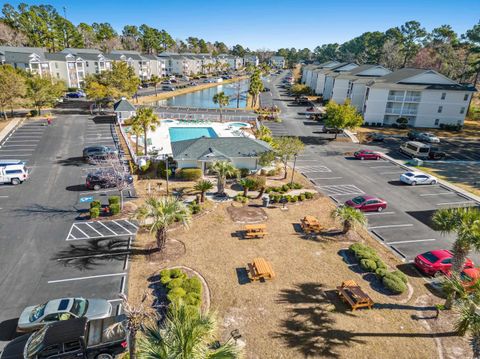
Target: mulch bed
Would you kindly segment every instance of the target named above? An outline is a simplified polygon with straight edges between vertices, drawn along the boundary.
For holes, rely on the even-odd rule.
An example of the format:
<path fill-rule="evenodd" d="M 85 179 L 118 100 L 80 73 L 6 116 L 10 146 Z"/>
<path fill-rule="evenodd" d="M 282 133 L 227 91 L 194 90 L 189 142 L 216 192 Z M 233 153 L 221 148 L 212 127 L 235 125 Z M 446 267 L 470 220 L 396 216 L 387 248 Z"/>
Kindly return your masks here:
<path fill-rule="evenodd" d="M 226 209 L 230 216 L 233 222 L 238 223 L 257 223 L 266 221 L 268 219 L 268 215 L 266 213 L 262 208 L 258 207 L 246 206 L 239 207 L 231 206 Z"/>
<path fill-rule="evenodd" d="M 147 261 L 152 262 L 161 262 L 167 264 L 170 262 L 173 262 L 185 255 L 186 251 L 185 244 L 179 240 L 171 239 L 167 241 L 165 248 L 161 251 L 154 251 L 147 255 Z M 156 248 L 156 243 L 154 242 L 152 243 L 148 243 L 145 247 L 147 250 Z"/>

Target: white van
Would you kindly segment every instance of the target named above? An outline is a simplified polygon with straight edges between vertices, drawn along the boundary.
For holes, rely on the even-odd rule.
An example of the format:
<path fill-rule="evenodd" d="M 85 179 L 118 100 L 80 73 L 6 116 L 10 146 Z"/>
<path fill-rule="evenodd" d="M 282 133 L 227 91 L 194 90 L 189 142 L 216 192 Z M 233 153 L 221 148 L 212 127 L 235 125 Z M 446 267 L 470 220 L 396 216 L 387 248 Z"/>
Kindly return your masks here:
<path fill-rule="evenodd" d="M 0 161 L 0 184 L 9 183 L 13 185 L 17 185 L 23 182 L 28 179 L 29 174 L 28 170 L 25 166 L 25 162 L 19 161 L 9 160 Z"/>
<path fill-rule="evenodd" d="M 401 152 L 411 157 L 420 158 L 427 158 L 429 157 L 430 147 L 429 145 L 419 142 L 415 141 L 409 141 L 402 144 L 401 143 L 400 150 Z"/>

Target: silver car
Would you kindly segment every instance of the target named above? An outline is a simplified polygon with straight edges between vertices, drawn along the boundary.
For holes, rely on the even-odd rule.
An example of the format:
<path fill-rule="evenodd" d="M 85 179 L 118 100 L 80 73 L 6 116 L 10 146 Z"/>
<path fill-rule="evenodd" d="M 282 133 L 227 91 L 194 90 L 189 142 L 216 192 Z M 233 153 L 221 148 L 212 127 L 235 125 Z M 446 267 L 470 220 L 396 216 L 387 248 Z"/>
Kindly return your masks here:
<path fill-rule="evenodd" d="M 440 139 L 432 133 L 424 132 L 426 133 L 420 133 L 418 136 L 420 140 L 425 142 L 432 143 L 440 143 Z"/>
<path fill-rule="evenodd" d="M 438 182 L 437 178 L 431 175 L 420 172 L 406 172 L 400 176 L 400 181 L 407 184 L 414 186 L 418 184 L 420 185 L 425 184 L 434 185 Z"/>
<path fill-rule="evenodd" d="M 73 319 L 83 317 L 87 317 L 89 320 L 105 318 L 110 316 L 112 312 L 112 307 L 111 303 L 103 299 L 66 298 L 51 300 L 43 304 L 28 307 L 24 309 L 19 318 L 17 330 L 23 332 L 36 330 L 46 325 L 56 321 Z"/>

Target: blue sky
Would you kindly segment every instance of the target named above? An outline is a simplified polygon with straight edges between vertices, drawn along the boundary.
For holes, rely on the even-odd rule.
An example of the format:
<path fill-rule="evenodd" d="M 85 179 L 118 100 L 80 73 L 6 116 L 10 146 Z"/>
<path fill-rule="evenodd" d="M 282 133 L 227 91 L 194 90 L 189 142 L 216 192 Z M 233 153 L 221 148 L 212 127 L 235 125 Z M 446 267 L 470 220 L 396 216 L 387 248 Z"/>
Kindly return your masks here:
<path fill-rule="evenodd" d="M 173 37 L 183 39 L 189 36 L 203 38 L 208 41 L 223 41 L 229 46 L 239 43 L 251 49 L 267 48 L 276 49 L 281 47 L 310 48 L 329 42 L 343 42 L 366 31 L 382 31 L 410 20 L 417 20 L 429 31 L 442 24 L 450 24 L 457 33 L 463 33 L 480 20 L 480 0 L 356 0 L 331 1 L 309 0 L 244 0 L 240 1 L 222 0 L 150 0 L 121 1 L 103 0 L 93 1 L 89 0 L 73 1 L 63 0 L 23 1 L 8 1 L 13 5 L 23 2 L 30 4 L 51 4 L 61 12 L 64 5 L 67 9 L 67 18 L 75 24 L 82 22 L 109 22 L 119 33 L 125 24 L 139 25 L 143 23 L 168 31 Z"/>

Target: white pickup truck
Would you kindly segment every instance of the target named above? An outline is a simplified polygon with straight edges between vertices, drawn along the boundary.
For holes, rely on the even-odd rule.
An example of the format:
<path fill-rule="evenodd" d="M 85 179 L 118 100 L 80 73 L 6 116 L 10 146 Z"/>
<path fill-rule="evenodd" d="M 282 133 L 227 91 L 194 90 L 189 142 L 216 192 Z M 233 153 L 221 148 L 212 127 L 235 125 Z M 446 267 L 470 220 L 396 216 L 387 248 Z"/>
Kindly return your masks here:
<path fill-rule="evenodd" d="M 29 173 L 28 169 L 25 166 L 25 162 L 17 160 L 2 160 L 0 163 L 0 184 L 8 183 L 13 185 L 17 185 L 28 179 Z"/>

